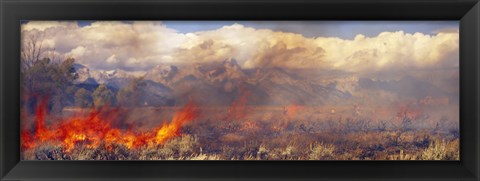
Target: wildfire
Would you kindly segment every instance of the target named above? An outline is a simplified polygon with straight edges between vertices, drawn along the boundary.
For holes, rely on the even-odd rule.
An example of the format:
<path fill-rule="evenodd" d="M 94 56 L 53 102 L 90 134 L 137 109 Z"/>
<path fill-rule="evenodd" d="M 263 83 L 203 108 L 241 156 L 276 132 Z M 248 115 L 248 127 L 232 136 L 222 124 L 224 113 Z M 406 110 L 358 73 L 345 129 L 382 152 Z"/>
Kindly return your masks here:
<path fill-rule="evenodd" d="M 292 104 L 287 107 L 284 107 L 284 110 L 285 114 L 288 118 L 292 118 L 296 116 L 298 113 L 303 107 L 299 105 L 295 104 Z"/>
<path fill-rule="evenodd" d="M 67 118 L 56 125 L 52 125 L 48 127 L 45 125 L 46 109 L 48 101 L 44 100 L 35 108 L 35 131 L 33 132 L 26 130 L 22 131 L 21 135 L 22 143 L 22 149 L 27 149 L 34 148 L 36 144 L 49 142 L 61 145 L 67 152 L 72 150 L 79 142 L 89 148 L 96 148 L 103 144 L 106 148 L 110 148 L 114 145 L 122 145 L 130 149 L 137 148 L 144 146 L 155 146 L 163 143 L 168 140 L 177 136 L 180 134 L 180 128 L 186 123 L 193 120 L 197 117 L 197 112 L 194 105 L 191 103 L 188 104 L 175 114 L 169 123 L 164 122 L 164 124 L 150 131 L 142 132 L 136 132 L 131 129 L 123 130 L 112 126 L 113 121 L 119 118 L 121 115 L 119 110 L 104 108 L 92 110 L 87 116 L 72 116 Z"/>
<path fill-rule="evenodd" d="M 289 124 L 290 120 L 294 119 L 302 109 L 306 108 L 305 107 L 294 103 L 283 107 L 283 112 L 284 117 L 277 122 L 278 123 L 273 124 L 272 129 L 276 131 L 282 131 L 286 129 L 288 124 Z"/>
<path fill-rule="evenodd" d="M 260 127 L 256 122 L 252 121 L 247 121 L 243 122 L 241 126 L 240 131 L 250 131 L 255 132 L 260 130 Z"/>

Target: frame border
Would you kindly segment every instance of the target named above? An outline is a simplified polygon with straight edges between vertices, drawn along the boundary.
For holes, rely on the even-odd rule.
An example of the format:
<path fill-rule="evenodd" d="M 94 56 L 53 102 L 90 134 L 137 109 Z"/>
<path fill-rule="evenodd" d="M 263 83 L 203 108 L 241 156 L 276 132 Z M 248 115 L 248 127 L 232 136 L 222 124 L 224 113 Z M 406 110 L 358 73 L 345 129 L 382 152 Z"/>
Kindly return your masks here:
<path fill-rule="evenodd" d="M 392 0 L 388 1 L 376 0 L 248 0 L 141 0 L 137 1 L 131 0 L 0 0 L 0 89 L 0 180 L 36 180 L 67 179 L 71 180 L 104 179 L 148 180 L 153 179 L 198 180 L 466 180 L 480 180 L 479 117 L 480 25 L 480 4 L 478 0 Z M 19 63 L 18 58 L 20 54 L 20 20 L 317 20 L 460 20 L 460 101 L 461 161 L 303 161 L 60 161 L 56 162 L 40 161 L 20 161 L 19 140 L 19 88 Z"/>

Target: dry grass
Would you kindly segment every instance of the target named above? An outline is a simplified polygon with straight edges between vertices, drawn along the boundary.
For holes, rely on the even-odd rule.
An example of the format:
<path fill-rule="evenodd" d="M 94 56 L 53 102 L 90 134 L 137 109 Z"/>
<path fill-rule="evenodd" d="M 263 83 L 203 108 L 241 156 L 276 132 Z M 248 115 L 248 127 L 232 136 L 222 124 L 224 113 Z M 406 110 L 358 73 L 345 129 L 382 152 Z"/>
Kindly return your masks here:
<path fill-rule="evenodd" d="M 367 119 L 329 119 L 322 121 L 314 119 L 306 119 L 283 122 L 284 120 L 269 116 L 269 120 L 198 121 L 185 127 L 181 130 L 184 134 L 155 147 L 144 147 L 137 149 L 129 149 L 120 145 L 114 145 L 108 149 L 103 145 L 96 148 L 89 148 L 80 143 L 71 152 L 66 152 L 56 143 L 43 143 L 33 149 L 22 151 L 22 160 L 459 160 L 459 138 L 458 129 L 451 127 L 424 129 L 415 129 L 415 120 L 408 122 L 409 129 L 397 124 L 386 124 L 384 120 L 375 122 Z"/>

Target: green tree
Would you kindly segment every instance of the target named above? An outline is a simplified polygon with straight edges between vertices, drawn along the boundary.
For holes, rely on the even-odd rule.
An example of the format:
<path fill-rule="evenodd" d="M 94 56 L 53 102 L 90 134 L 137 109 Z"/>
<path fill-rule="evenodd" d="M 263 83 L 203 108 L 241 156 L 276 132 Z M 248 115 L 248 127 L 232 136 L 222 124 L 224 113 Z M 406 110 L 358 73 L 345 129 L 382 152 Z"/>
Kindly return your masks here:
<path fill-rule="evenodd" d="M 106 105 L 111 105 L 114 101 L 114 96 L 112 92 L 105 84 L 101 84 L 93 93 L 92 95 L 95 108 L 96 107 L 100 107 Z"/>
<path fill-rule="evenodd" d="M 143 92 L 145 85 L 143 78 L 138 78 L 131 80 L 131 81 L 128 86 L 125 87 L 121 89 L 117 92 L 116 98 L 119 105 L 132 107 L 131 106 L 141 105 L 142 104 L 140 98 Z"/>
<path fill-rule="evenodd" d="M 61 111 L 65 105 L 73 104 L 72 93 L 67 91 L 74 87 L 73 82 L 77 77 L 75 74 L 74 64 L 75 60 L 71 58 L 65 60 L 61 62 L 53 62 L 48 58 L 44 58 L 36 61 L 29 67 L 23 67 L 22 74 L 22 94 L 31 95 L 24 97 L 29 105 L 29 102 L 36 102 L 37 97 L 50 97 L 50 103 L 54 109 L 51 111 L 57 112 Z"/>
<path fill-rule="evenodd" d="M 117 93 L 116 97 L 118 105 L 125 106 L 133 106 L 133 102 L 129 101 L 131 100 L 133 96 L 133 92 L 126 88 L 121 88 Z"/>
<path fill-rule="evenodd" d="M 88 107 L 92 105 L 92 97 L 89 92 L 85 89 L 83 88 L 81 88 L 77 90 L 74 97 L 75 101 L 75 105 L 81 107 Z"/>
<path fill-rule="evenodd" d="M 76 89 L 72 81 L 77 78 L 74 67 L 75 60 L 71 58 L 64 60 L 59 59 L 55 54 L 50 52 L 55 52 L 55 48 L 50 49 L 43 46 L 44 38 L 44 33 L 41 32 L 26 34 L 22 42 L 20 61 L 21 65 L 21 92 L 22 90 L 21 100 L 22 108 L 26 108 L 32 111 L 39 99 L 43 99 L 49 96 L 49 107 L 54 111 L 61 111 L 65 105 L 73 105 L 73 91 L 68 91 Z"/>

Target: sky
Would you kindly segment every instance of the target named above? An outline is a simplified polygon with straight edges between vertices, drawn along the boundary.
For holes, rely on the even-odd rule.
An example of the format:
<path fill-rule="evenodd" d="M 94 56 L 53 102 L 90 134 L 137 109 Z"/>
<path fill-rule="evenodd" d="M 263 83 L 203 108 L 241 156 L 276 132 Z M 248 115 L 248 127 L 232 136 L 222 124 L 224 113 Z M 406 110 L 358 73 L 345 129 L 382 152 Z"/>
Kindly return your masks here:
<path fill-rule="evenodd" d="M 87 66 L 92 69 L 105 70 L 121 69 L 129 71 L 146 71 L 157 65 L 166 64 L 177 65 L 217 61 L 233 58 L 244 68 L 271 67 L 279 67 L 301 69 L 338 70 L 353 73 L 389 72 L 394 71 L 457 68 L 459 63 L 458 46 L 458 21 L 23 21 L 22 26 L 22 41 L 25 48 L 30 36 L 41 35 L 45 51 L 45 56 L 52 55 L 75 58 L 76 62 Z"/>
<path fill-rule="evenodd" d="M 424 33 L 434 35 L 437 31 L 458 29 L 458 21 L 161 21 L 168 27 L 176 30 L 180 33 L 192 33 L 200 31 L 207 31 L 217 29 L 237 23 L 258 29 L 270 29 L 276 31 L 281 31 L 299 33 L 306 37 L 316 37 L 320 36 L 337 37 L 344 39 L 353 39 L 358 34 L 362 34 L 366 36 L 374 36 L 386 31 L 397 31 L 402 30 L 407 33 L 423 32 Z M 93 21 L 78 21 L 78 26 L 89 26 Z"/>
<path fill-rule="evenodd" d="M 281 31 L 299 33 L 306 37 L 316 37 L 320 36 L 335 37 L 346 39 L 353 39 L 358 34 L 362 34 L 369 37 L 377 35 L 382 32 L 389 31 L 397 31 L 402 30 L 405 32 L 410 33 L 421 32 L 429 34 L 433 34 L 437 31 L 447 29 L 454 29 L 458 28 L 458 21 L 375 21 L 215 21 L 203 22 L 200 24 L 196 21 L 164 21 L 166 26 L 177 30 L 182 33 L 190 33 L 200 31 L 206 31 L 216 29 L 237 23 L 258 29 L 270 29 L 276 31 Z"/>

